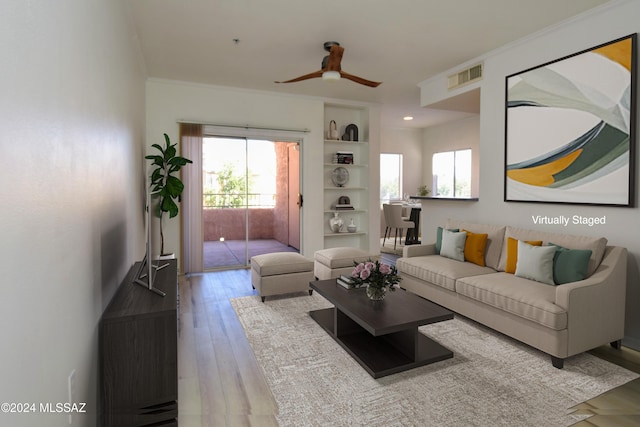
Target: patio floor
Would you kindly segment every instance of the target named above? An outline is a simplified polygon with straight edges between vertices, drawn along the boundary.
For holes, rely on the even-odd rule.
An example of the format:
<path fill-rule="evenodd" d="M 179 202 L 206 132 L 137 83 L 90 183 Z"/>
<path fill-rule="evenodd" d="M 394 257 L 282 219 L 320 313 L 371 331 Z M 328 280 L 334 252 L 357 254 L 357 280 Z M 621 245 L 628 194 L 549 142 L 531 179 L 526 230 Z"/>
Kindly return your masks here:
<path fill-rule="evenodd" d="M 208 270 L 231 267 L 242 267 L 250 265 L 245 262 L 247 247 L 245 240 L 227 240 L 223 241 L 205 241 L 203 249 L 204 265 L 204 269 Z M 260 240 L 248 240 L 248 252 L 249 258 L 255 255 L 278 252 L 300 252 L 296 249 L 272 239 L 262 239 Z"/>
<path fill-rule="evenodd" d="M 232 240 L 230 241 L 210 241 L 204 242 L 204 269 L 209 270 L 222 269 L 231 267 L 242 268 L 250 266 L 245 263 L 245 240 Z M 300 252 L 296 249 L 272 239 L 263 239 L 261 240 L 251 240 L 248 242 L 249 252 L 249 257 L 256 255 L 267 253 L 282 252 Z M 397 258 L 402 255 L 402 249 L 403 245 L 399 241 L 396 251 L 393 250 L 393 239 L 387 239 L 385 247 L 381 248 L 381 258 L 386 264 L 394 265 Z"/>

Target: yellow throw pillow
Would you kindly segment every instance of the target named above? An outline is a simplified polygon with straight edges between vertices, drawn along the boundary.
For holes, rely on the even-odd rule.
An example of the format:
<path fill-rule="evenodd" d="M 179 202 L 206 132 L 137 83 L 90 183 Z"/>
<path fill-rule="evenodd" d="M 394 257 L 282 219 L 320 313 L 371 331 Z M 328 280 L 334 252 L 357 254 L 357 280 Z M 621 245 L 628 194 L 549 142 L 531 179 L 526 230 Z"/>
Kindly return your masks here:
<path fill-rule="evenodd" d="M 515 274 L 518 255 L 518 240 L 513 238 L 509 237 L 507 241 L 507 258 L 506 263 L 505 272 Z M 524 241 L 527 243 L 534 246 L 541 246 L 543 241 Z"/>
<path fill-rule="evenodd" d="M 465 261 L 471 262 L 480 266 L 485 266 L 485 260 L 484 256 L 488 237 L 488 234 L 481 234 L 473 233 L 467 230 L 461 230 L 467 232 L 467 238 L 465 244 L 464 253 Z"/>

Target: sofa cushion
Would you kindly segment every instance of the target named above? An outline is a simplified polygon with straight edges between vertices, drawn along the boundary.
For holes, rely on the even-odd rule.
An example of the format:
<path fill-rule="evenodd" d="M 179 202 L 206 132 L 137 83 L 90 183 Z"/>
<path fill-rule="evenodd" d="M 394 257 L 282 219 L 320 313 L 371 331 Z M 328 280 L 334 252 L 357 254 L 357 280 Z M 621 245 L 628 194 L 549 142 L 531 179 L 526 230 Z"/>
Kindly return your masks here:
<path fill-rule="evenodd" d="M 586 278 L 589 260 L 592 254 L 592 250 L 569 249 L 550 243 L 556 247 L 556 251 L 554 257 L 554 265 L 553 270 L 554 282 L 558 285 L 582 280 Z"/>
<path fill-rule="evenodd" d="M 592 250 L 592 254 L 590 258 L 587 273 L 587 278 L 596 270 L 603 258 L 607 242 L 607 238 L 598 238 L 587 236 L 580 236 L 539 231 L 519 228 L 507 226 L 504 237 L 505 241 L 509 237 L 519 240 L 542 240 L 544 246 L 552 242 L 558 245 L 571 249 L 579 249 Z M 506 263 L 506 242 L 502 248 L 502 252 L 499 263 L 496 269 L 500 271 L 505 271 Z"/>
<path fill-rule="evenodd" d="M 502 272 L 497 273 L 460 278 L 456 282 L 455 290 L 461 295 L 516 315 L 556 330 L 567 329 L 567 312 L 555 303 L 556 287 L 533 281 Z"/>
<path fill-rule="evenodd" d="M 534 246 L 522 241 L 518 241 L 518 259 L 515 274 L 516 276 L 525 278 L 551 285 L 555 285 L 553 277 L 554 265 L 554 258 L 556 251 L 556 246 Z"/>
<path fill-rule="evenodd" d="M 488 236 L 488 233 L 479 234 L 481 233 L 474 233 L 467 230 L 461 230 L 467 233 L 464 250 L 464 256 L 465 260 L 481 266 L 485 266 L 485 253 Z"/>
<path fill-rule="evenodd" d="M 505 272 L 515 274 L 518 258 L 518 250 L 519 240 L 511 238 L 507 238 L 507 259 L 506 263 Z M 537 241 L 525 241 L 525 243 L 535 246 L 541 246 L 543 241 L 539 240 Z"/>
<path fill-rule="evenodd" d="M 251 263 L 252 269 L 256 271 L 260 277 L 272 276 L 276 275 L 296 273 L 313 271 L 314 263 L 298 253 L 290 252 L 278 252 L 256 255 L 251 257 Z"/>
<path fill-rule="evenodd" d="M 496 270 L 500 260 L 506 227 L 493 225 L 473 223 L 454 219 L 448 219 L 445 225 L 446 229 L 453 228 L 464 229 L 477 234 L 488 234 L 485 255 L 485 265 Z"/>
<path fill-rule="evenodd" d="M 358 248 L 348 247 L 333 247 L 335 248 L 330 248 L 319 250 L 314 253 L 314 259 L 320 263 L 331 269 L 350 267 L 354 267 L 354 262 L 363 262 L 369 260 L 375 260 L 380 258 L 372 255 L 370 253 Z"/>
<path fill-rule="evenodd" d="M 454 232 L 447 230 L 443 230 L 442 237 L 442 244 L 440 254 L 442 256 L 463 262 L 465 260 L 464 253 L 465 243 L 467 235 L 465 232 Z"/>
<path fill-rule="evenodd" d="M 396 262 L 396 266 L 401 276 L 409 275 L 421 280 L 440 286 L 454 292 L 456 279 L 463 277 L 495 273 L 495 270 L 488 267 L 482 267 L 471 263 L 458 261 L 438 255 L 429 255 L 409 258 L 399 258 Z"/>

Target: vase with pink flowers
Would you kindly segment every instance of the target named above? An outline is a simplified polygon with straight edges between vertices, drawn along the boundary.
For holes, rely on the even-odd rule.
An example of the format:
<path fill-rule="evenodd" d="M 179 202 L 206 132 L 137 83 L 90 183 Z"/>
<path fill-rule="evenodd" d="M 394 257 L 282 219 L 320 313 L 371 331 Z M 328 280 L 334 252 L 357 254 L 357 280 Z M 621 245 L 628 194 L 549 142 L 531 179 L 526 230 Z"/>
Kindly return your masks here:
<path fill-rule="evenodd" d="M 401 280 L 397 273 L 397 269 L 393 266 L 381 262 L 377 260 L 375 261 L 369 260 L 365 262 L 354 262 L 354 269 L 351 275 L 353 282 L 353 286 L 361 286 L 366 285 L 366 292 L 369 299 L 376 301 L 384 300 L 387 290 L 395 291 L 396 286 Z"/>

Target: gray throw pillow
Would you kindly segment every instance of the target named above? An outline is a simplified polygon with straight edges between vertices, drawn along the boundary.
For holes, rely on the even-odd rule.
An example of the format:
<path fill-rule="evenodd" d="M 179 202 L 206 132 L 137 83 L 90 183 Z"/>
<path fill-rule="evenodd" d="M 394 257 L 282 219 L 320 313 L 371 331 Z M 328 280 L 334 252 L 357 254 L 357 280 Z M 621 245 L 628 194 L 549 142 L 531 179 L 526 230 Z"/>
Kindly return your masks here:
<path fill-rule="evenodd" d="M 436 254 L 440 254 L 442 242 L 442 235 L 443 227 L 439 226 L 438 228 L 437 226 L 436 237 L 436 242 L 435 244 Z M 458 229 L 449 229 L 447 230 L 457 232 L 460 230 Z"/>
<path fill-rule="evenodd" d="M 464 249 L 467 235 L 466 232 L 454 232 L 447 230 L 443 230 L 442 235 L 442 243 L 440 255 L 445 257 L 464 262 Z"/>
<path fill-rule="evenodd" d="M 518 257 L 516 267 L 515 275 L 521 277 L 547 284 L 555 285 L 553 278 L 553 261 L 556 250 L 556 246 L 534 246 L 519 240 L 518 243 Z"/>

